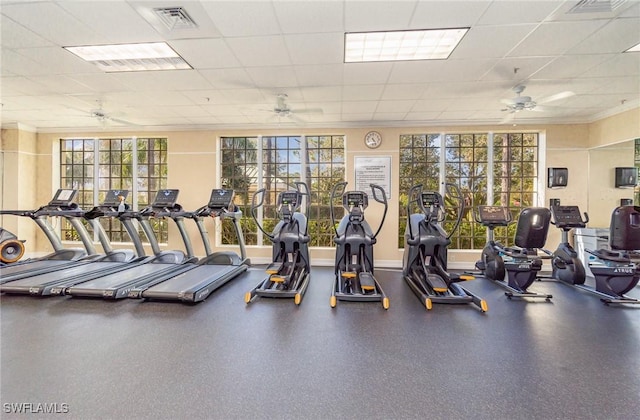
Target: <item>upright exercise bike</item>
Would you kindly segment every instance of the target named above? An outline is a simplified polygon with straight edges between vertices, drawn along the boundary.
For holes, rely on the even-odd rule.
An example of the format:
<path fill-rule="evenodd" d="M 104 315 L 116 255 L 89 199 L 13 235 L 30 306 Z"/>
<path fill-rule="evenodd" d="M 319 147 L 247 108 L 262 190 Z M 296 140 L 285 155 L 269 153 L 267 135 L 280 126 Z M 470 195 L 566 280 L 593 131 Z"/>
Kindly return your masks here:
<path fill-rule="evenodd" d="M 335 232 L 336 253 L 335 264 L 335 280 L 331 295 L 330 304 L 332 308 L 336 306 L 338 300 L 347 301 L 378 301 L 382 303 L 384 309 L 389 309 L 389 300 L 374 275 L 374 267 L 373 246 L 384 223 L 388 207 L 386 195 L 383 189 L 375 184 L 370 184 L 374 200 L 384 205 L 384 214 L 375 234 L 363 216 L 368 204 L 368 195 L 362 191 L 345 191 L 347 183 L 341 182 L 334 186 L 331 195 L 330 215 Z M 338 190 L 341 190 L 342 204 L 347 213 L 336 226 L 334 203 Z"/>
<path fill-rule="evenodd" d="M 618 207 L 612 212 L 609 239 L 610 250 L 585 250 L 598 259 L 589 263 L 589 267 L 595 278 L 595 288 L 585 285 L 585 270 L 577 255 L 567 240 L 568 232 L 572 227 L 585 227 L 588 220 L 582 220 L 578 206 L 552 206 L 553 223 L 563 230 L 562 242 L 554 253 L 552 261 L 554 277 L 562 282 L 579 288 L 599 296 L 604 304 L 640 304 L 640 300 L 624 295 L 637 285 L 640 280 L 640 226 L 640 206 L 624 206 Z"/>
<path fill-rule="evenodd" d="M 576 251 L 569 242 L 568 233 L 575 228 L 585 228 L 589 220 L 587 212 L 582 219 L 578 206 L 551 206 L 551 224 L 562 230 L 561 237 L 561 241 L 551 257 L 552 267 L 552 278 L 573 285 L 583 285 L 586 278 L 585 268 Z"/>
<path fill-rule="evenodd" d="M 476 267 L 484 277 L 495 282 L 506 289 L 505 295 L 509 298 L 541 298 L 548 301 L 552 298 L 551 294 L 533 292 L 528 290 L 529 286 L 534 282 L 543 265 L 542 257 L 537 254 L 537 250 L 542 250 L 547 237 L 551 215 L 549 209 L 540 207 L 532 207 L 523 209 L 518 218 L 515 236 L 515 247 L 507 247 L 494 240 L 494 229 L 501 226 L 506 227 L 512 222 L 510 210 L 506 207 L 496 206 L 479 206 L 475 217 L 476 221 L 486 227 L 488 231 L 488 239 L 481 255 L 481 260 L 476 262 Z M 505 272 L 508 280 L 505 283 Z"/>
<path fill-rule="evenodd" d="M 447 248 L 451 242 L 450 238 L 461 221 L 464 207 L 464 201 L 457 187 L 452 185 L 447 187 L 453 192 L 459 204 L 458 218 L 455 227 L 448 236 L 441 225 L 446 216 L 443 196 L 439 193 L 434 191 L 422 191 L 422 185 L 416 185 L 409 190 L 407 209 L 408 218 L 405 233 L 405 241 L 403 259 L 403 277 L 412 290 L 429 311 L 434 303 L 464 304 L 473 304 L 478 306 L 483 313 L 489 309 L 486 301 L 480 298 L 458 284 L 459 282 L 475 279 L 470 275 L 461 275 L 447 272 Z M 415 204 L 420 208 L 420 213 L 412 213 Z"/>
<path fill-rule="evenodd" d="M 277 213 L 280 218 L 272 233 L 267 233 L 259 222 L 257 215 L 258 209 L 263 205 L 265 189 L 261 189 L 254 194 L 252 201 L 251 213 L 259 229 L 269 238 L 273 245 L 272 252 L 273 261 L 266 269 L 268 277 L 262 281 L 253 289 L 245 294 L 245 303 L 250 303 L 256 296 L 278 298 L 293 298 L 296 305 L 300 304 L 309 283 L 310 275 L 309 243 L 310 239 L 308 232 L 308 217 L 310 206 L 310 197 L 308 185 L 303 182 L 295 182 L 296 189 L 278 193 L 277 202 Z M 304 213 L 300 212 L 305 200 Z"/>

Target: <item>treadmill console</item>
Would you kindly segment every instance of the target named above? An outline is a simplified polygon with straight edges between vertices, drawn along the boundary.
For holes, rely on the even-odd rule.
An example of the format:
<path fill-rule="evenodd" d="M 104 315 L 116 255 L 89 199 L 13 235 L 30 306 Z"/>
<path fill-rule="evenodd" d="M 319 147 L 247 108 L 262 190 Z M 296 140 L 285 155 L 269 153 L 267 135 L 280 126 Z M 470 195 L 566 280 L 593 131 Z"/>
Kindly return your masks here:
<path fill-rule="evenodd" d="M 58 189 L 53 198 L 48 204 L 48 206 L 53 207 L 75 207 L 73 202 L 77 195 L 78 190 L 74 189 Z"/>
<path fill-rule="evenodd" d="M 127 190 L 109 190 L 106 194 L 102 206 L 109 207 L 118 207 L 120 201 L 119 197 L 121 196 L 125 199 L 127 198 L 129 191 Z"/>
<path fill-rule="evenodd" d="M 505 224 L 511 222 L 511 213 L 507 207 L 497 206 L 482 206 L 481 204 L 478 208 L 479 221 L 484 224 L 501 224 L 501 223 Z"/>
<path fill-rule="evenodd" d="M 585 224 L 583 220 L 578 206 L 551 206 L 550 210 L 551 210 L 552 217 L 556 226 L 560 228 L 567 227 L 585 227 Z"/>
<path fill-rule="evenodd" d="M 232 210 L 234 201 L 234 190 L 230 189 L 213 189 L 211 193 L 209 201 L 207 205 L 208 209 L 223 209 Z"/>
<path fill-rule="evenodd" d="M 179 193 L 179 189 L 164 189 L 158 191 L 154 200 L 150 207 L 159 208 L 163 208 L 168 207 L 166 208 L 175 207 L 177 199 Z"/>
<path fill-rule="evenodd" d="M 281 192 L 278 196 L 278 200 L 277 205 L 279 206 L 283 205 L 284 206 L 291 206 L 291 208 L 296 209 L 300 202 L 300 193 L 296 191 L 287 191 Z"/>
<path fill-rule="evenodd" d="M 368 205 L 368 198 L 367 194 L 361 191 L 351 191 L 346 193 L 342 195 L 343 201 L 343 207 L 348 211 L 352 208 L 356 208 L 360 207 L 364 210 Z"/>

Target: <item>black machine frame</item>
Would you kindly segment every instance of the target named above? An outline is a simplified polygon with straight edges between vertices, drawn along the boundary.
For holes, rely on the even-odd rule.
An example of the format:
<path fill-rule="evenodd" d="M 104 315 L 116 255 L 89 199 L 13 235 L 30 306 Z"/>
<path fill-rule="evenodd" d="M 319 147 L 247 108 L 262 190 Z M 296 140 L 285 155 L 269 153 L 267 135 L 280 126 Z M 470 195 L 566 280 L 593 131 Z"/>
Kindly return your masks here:
<path fill-rule="evenodd" d="M 255 192 L 252 198 L 251 214 L 256 224 L 262 233 L 267 236 L 272 243 L 272 261 L 266 268 L 267 277 L 251 290 L 244 295 L 245 303 L 249 304 L 257 297 L 284 298 L 293 298 L 296 305 L 300 304 L 309 284 L 310 278 L 310 271 L 308 219 L 310 211 L 310 191 L 308 185 L 304 182 L 295 182 L 296 189 L 279 192 L 277 199 L 277 210 L 280 220 L 276 225 L 271 233 L 266 232 L 263 225 L 259 223 L 258 212 L 263 205 L 266 189 L 263 188 Z"/>
<path fill-rule="evenodd" d="M 451 242 L 450 238 L 460 224 L 464 207 L 464 201 L 459 189 L 454 184 L 447 184 L 447 192 L 454 196 L 459 206 L 457 220 L 451 232 L 447 235 L 441 225 L 445 220 L 446 216 L 444 199 L 440 193 L 435 191 L 422 191 L 422 184 L 412 186 L 408 193 L 407 214 L 407 223 L 405 231 L 405 242 L 403 258 L 403 278 L 417 297 L 425 306 L 427 310 L 432 310 L 433 303 L 448 304 L 472 304 L 476 306 L 483 312 L 489 311 L 487 302 L 459 284 L 459 282 L 473 280 L 474 276 L 466 274 L 455 274 L 447 271 L 447 247 Z M 416 205 L 420 212 L 412 213 Z"/>
<path fill-rule="evenodd" d="M 335 234 L 334 241 L 336 245 L 335 270 L 335 278 L 330 299 L 330 307 L 335 308 L 338 301 L 350 301 L 381 302 L 384 309 L 388 309 L 390 304 L 389 299 L 374 275 L 374 262 L 373 247 L 385 221 L 388 208 L 387 198 L 384 190 L 380 185 L 370 184 L 373 199 L 377 202 L 384 205 L 384 213 L 375 234 L 364 217 L 364 212 L 368 205 L 368 195 L 362 191 L 346 191 L 347 182 L 342 182 L 335 185 L 331 193 L 330 204 L 330 212 Z M 348 213 L 342 218 L 336 227 L 336 221 L 334 203 L 339 190 L 343 206 Z"/>

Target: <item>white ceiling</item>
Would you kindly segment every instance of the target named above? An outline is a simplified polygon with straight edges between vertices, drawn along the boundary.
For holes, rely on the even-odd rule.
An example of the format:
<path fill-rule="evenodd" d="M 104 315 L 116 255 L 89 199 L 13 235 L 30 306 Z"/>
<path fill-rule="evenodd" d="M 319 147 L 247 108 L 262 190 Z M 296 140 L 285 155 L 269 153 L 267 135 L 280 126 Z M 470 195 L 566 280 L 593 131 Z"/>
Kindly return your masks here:
<path fill-rule="evenodd" d="M 506 123 L 501 99 L 516 97 L 513 86 L 526 84 L 524 94 L 537 101 L 567 90 L 576 95 L 548 103 L 534 110 L 512 114 L 519 123 L 587 123 L 640 105 L 640 53 L 622 53 L 640 41 L 640 0 L 587 0 L 596 7 L 622 3 L 615 11 L 567 13 L 579 0 L 474 1 L 330 1 L 242 1 L 151 1 L 20 1 L 0 0 L 1 24 L 1 68 L 0 93 L 2 126 L 23 125 L 41 132 L 102 128 L 105 123 L 91 114 L 102 105 L 110 129 L 126 128 L 126 121 L 138 129 L 260 128 L 292 124 L 317 127 L 465 125 Z M 344 32 L 461 27 L 471 28 L 448 60 L 368 63 L 343 63 Z M 155 41 L 167 41 L 194 69 L 153 72 L 105 73 L 62 48 L 66 46 Z M 198 25 L 197 29 L 171 31 L 156 27 L 143 18 L 151 8 L 182 6 Z M 272 112 L 280 93 L 288 94 L 287 104 L 293 111 L 320 109 L 324 112 L 295 113 L 296 119 L 280 118 Z"/>

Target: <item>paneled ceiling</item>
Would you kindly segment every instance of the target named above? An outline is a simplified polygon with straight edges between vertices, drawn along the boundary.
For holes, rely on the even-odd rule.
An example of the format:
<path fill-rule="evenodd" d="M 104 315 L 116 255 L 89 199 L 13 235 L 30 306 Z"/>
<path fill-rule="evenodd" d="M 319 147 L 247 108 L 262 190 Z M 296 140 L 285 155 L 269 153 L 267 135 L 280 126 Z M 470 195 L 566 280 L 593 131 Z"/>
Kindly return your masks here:
<path fill-rule="evenodd" d="M 640 106 L 640 52 L 623 52 L 640 42 L 640 0 L 583 0 L 581 12 L 574 11 L 579 0 L 509 1 L 351 1 L 268 1 L 19 1 L 1 0 L 1 76 L 0 93 L 2 126 L 23 125 L 41 132 L 89 130 L 107 126 L 111 129 L 162 129 L 259 128 L 296 125 L 327 128 L 531 123 L 536 124 L 589 122 Z M 447 60 L 362 63 L 344 63 L 344 36 L 346 32 L 471 27 Z M 67 51 L 62 46 L 167 41 L 194 69 L 151 72 L 105 73 Z M 197 24 L 195 29 L 167 29 L 146 19 L 150 10 L 162 7 L 182 7 Z M 503 100 L 516 97 L 514 86 L 525 85 L 524 94 L 539 104 L 532 110 L 509 113 Z M 280 93 L 288 95 L 284 103 L 294 112 L 288 116 L 275 113 Z"/>

